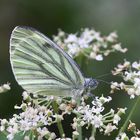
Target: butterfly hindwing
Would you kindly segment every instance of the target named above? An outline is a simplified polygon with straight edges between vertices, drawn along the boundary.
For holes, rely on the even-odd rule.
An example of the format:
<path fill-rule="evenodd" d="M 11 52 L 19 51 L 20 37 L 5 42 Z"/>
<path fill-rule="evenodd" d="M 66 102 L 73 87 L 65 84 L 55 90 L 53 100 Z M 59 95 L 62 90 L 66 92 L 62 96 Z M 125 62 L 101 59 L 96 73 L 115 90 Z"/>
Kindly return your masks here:
<path fill-rule="evenodd" d="M 75 62 L 71 59 L 69 55 L 67 54 L 59 47 L 44 35 L 36 30 L 28 27 L 21 27 L 17 26 L 13 31 L 11 36 L 10 45 L 10 58 L 13 71 L 17 81 L 23 88 L 29 92 L 40 95 L 46 95 L 67 96 L 74 96 L 71 94 L 76 94 L 82 92 L 84 84 L 84 78 L 81 73 Z"/>

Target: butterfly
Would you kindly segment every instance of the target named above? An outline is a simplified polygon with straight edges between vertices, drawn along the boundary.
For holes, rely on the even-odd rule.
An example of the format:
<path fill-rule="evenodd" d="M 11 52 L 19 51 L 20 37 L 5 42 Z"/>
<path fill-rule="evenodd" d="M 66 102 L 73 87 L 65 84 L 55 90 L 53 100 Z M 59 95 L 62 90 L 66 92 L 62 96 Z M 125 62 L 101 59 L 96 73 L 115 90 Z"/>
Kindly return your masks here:
<path fill-rule="evenodd" d="M 10 40 L 10 60 L 12 68 L 15 78 L 19 85 L 20 85 L 28 92 L 38 95 L 49 96 L 49 95 L 66 97 L 81 96 L 84 92 L 88 92 L 95 88 L 98 84 L 97 80 L 90 78 L 84 78 L 78 66 L 72 58 L 62 49 L 56 44 L 47 37 L 35 29 L 30 27 L 18 26 L 17 25 L 12 32 Z"/>

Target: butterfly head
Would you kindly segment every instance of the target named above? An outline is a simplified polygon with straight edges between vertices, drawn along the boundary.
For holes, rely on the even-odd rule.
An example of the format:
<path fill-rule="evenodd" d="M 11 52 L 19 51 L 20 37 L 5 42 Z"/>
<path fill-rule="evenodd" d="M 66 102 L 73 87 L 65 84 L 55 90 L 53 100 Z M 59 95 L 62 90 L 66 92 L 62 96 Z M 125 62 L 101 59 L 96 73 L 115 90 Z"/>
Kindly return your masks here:
<path fill-rule="evenodd" d="M 91 90 L 95 89 L 98 85 L 98 81 L 95 79 L 90 78 L 86 78 L 85 80 L 85 84 L 84 85 L 85 89 L 90 90 Z"/>

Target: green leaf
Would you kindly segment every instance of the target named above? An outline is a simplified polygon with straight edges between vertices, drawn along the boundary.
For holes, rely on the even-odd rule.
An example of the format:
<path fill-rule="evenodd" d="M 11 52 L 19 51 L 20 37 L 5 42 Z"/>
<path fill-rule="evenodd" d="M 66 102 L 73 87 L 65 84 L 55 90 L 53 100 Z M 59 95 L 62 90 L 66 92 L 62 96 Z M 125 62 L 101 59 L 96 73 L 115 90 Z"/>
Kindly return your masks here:
<path fill-rule="evenodd" d="M 24 139 L 26 132 L 20 131 L 22 132 L 20 132 L 16 134 L 15 133 L 14 140 L 24 140 Z"/>
<path fill-rule="evenodd" d="M 0 132 L 0 140 L 7 140 L 7 136 L 2 132 Z"/>
<path fill-rule="evenodd" d="M 33 132 L 31 131 L 25 131 L 27 132 L 22 131 L 18 133 L 17 133 L 14 138 L 14 140 L 24 140 L 25 136 L 29 136 L 30 140 L 35 140 L 34 137 Z"/>

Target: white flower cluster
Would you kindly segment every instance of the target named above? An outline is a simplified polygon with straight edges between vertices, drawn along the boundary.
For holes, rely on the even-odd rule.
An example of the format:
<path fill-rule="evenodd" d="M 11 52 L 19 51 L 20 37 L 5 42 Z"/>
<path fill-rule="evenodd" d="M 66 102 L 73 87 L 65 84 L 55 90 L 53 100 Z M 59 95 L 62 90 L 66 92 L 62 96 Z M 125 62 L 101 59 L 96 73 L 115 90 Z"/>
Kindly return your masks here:
<path fill-rule="evenodd" d="M 135 96 L 139 96 L 140 94 L 140 62 L 133 62 L 132 64 L 128 61 L 124 60 L 126 61 L 123 64 L 119 64 L 114 70 L 113 72 L 112 70 L 113 75 L 120 75 L 123 79 L 125 81 L 120 83 L 116 82 L 112 82 L 111 88 L 111 90 L 112 88 L 111 93 L 114 93 L 115 90 L 125 90 L 128 94 L 129 96 L 130 94 L 130 98 L 134 98 Z"/>
<path fill-rule="evenodd" d="M 71 57 L 75 57 L 79 55 L 80 54 L 82 54 L 89 58 L 94 59 L 98 61 L 102 61 L 105 55 L 106 56 L 110 54 L 110 53 L 118 51 L 124 53 L 128 50 L 126 48 L 122 48 L 120 43 L 118 43 L 117 39 L 118 37 L 115 31 L 111 33 L 107 36 L 101 36 L 100 32 L 96 32 L 94 29 L 84 28 L 86 29 L 82 29 L 80 33 L 70 34 L 68 34 L 64 32 L 61 30 L 59 30 L 58 35 L 53 37 L 55 42 L 67 52 Z"/>
<path fill-rule="evenodd" d="M 13 140 L 15 135 L 16 134 L 23 131 L 24 132 L 30 131 L 34 131 L 35 134 L 36 132 L 39 140 L 40 138 L 40 140 L 45 136 L 47 138 L 49 138 L 53 136 L 53 138 L 55 138 L 55 134 L 53 132 L 49 132 L 49 130 L 45 127 L 39 127 L 45 125 L 46 126 L 50 125 L 53 121 L 52 120 L 53 115 L 52 111 L 48 109 L 44 106 L 35 106 L 37 107 L 26 106 L 26 110 L 18 115 L 15 114 L 8 122 L 6 119 L 1 120 L 1 125 L 0 130 L 1 132 L 6 131 L 4 132 L 8 133 L 7 138 L 9 140 Z M 22 107 L 24 106 L 25 108 L 25 104 L 23 104 Z"/>
<path fill-rule="evenodd" d="M 87 104 L 84 98 L 81 99 L 81 102 L 79 106 L 76 101 L 73 99 L 68 100 L 66 99 L 61 99 L 60 97 L 50 98 L 44 98 L 43 102 L 45 102 L 45 105 L 42 105 L 38 104 L 37 100 L 41 100 L 37 98 L 31 98 L 31 97 L 27 92 L 23 92 L 23 100 L 24 102 L 20 105 L 22 106 L 15 106 L 16 109 L 22 109 L 23 113 L 22 111 L 19 115 L 14 114 L 12 118 L 8 120 L 4 119 L 0 119 L 0 132 L 8 134 L 7 135 L 7 139 L 9 140 L 13 140 L 16 136 L 17 135 L 22 132 L 22 134 L 25 140 L 30 138 L 29 133 L 26 132 L 28 132 L 32 133 L 33 137 L 38 138 L 38 140 L 43 140 L 44 138 L 50 140 L 56 139 L 61 140 L 63 140 L 63 138 L 57 138 L 57 136 L 54 132 L 50 132 L 47 128 L 47 126 L 50 126 L 54 124 L 60 123 L 62 120 L 65 121 L 63 116 L 66 114 L 75 114 L 76 116 L 73 120 L 72 126 L 73 130 L 72 134 L 72 139 L 76 139 L 79 134 L 78 129 L 79 125 L 80 127 L 87 126 L 87 130 L 91 125 L 94 129 L 99 129 L 103 134 L 103 131 L 105 135 L 110 135 L 110 134 L 113 130 L 117 129 L 118 122 L 121 120 L 120 116 L 125 113 L 125 109 L 119 109 L 117 113 L 112 109 L 108 112 L 105 115 L 103 112 L 105 109 L 103 105 L 111 101 L 111 97 L 106 98 L 102 96 L 101 97 L 97 97 L 93 100 L 91 105 Z M 55 112 L 53 106 L 53 102 L 54 100 L 57 104 L 59 111 L 58 113 Z M 64 139 L 72 140 L 71 139 L 71 138 L 66 138 L 64 134 Z"/>
<path fill-rule="evenodd" d="M 8 120 L 4 119 L 0 119 L 0 132 L 6 133 L 7 134 L 7 138 L 8 140 L 12 140 L 16 138 L 14 137 L 21 132 L 22 132 L 22 138 L 29 140 L 30 138 L 31 137 L 26 134 L 26 132 L 32 132 L 33 137 L 35 137 L 39 139 L 37 140 L 41 140 L 44 138 L 49 139 L 51 140 L 56 138 L 56 136 L 54 132 L 50 132 L 47 128 L 47 126 L 51 125 L 51 124 L 56 122 L 55 120 L 56 115 L 53 114 L 53 111 L 50 106 L 50 108 L 48 108 L 45 106 L 44 105 L 32 104 L 33 101 L 29 94 L 27 92 L 23 92 L 23 101 L 27 101 L 26 103 L 24 102 L 20 105 L 22 106 L 15 106 L 15 109 L 22 109 L 23 113 L 22 111 L 19 115 L 15 114 L 14 114 L 12 118 Z"/>
<path fill-rule="evenodd" d="M 74 130 L 78 130 L 78 127 L 81 126 L 81 127 L 86 126 L 87 130 L 91 125 L 94 129 L 98 129 L 106 135 L 110 135 L 110 134 L 113 130 L 117 129 L 118 122 L 121 120 L 120 116 L 125 113 L 125 110 L 127 109 L 118 109 L 118 111 L 117 113 L 112 109 L 108 112 L 105 114 L 103 114 L 104 109 L 105 109 L 103 105 L 106 103 L 110 102 L 112 100 L 111 97 L 108 97 L 106 98 L 102 96 L 100 97 L 101 98 L 97 97 L 92 101 L 92 105 L 86 104 L 85 104 L 84 100 L 82 101 L 81 105 L 74 109 L 74 113 L 79 115 L 78 119 L 76 116 L 74 119 L 74 124 L 73 122 L 72 126 Z"/>

